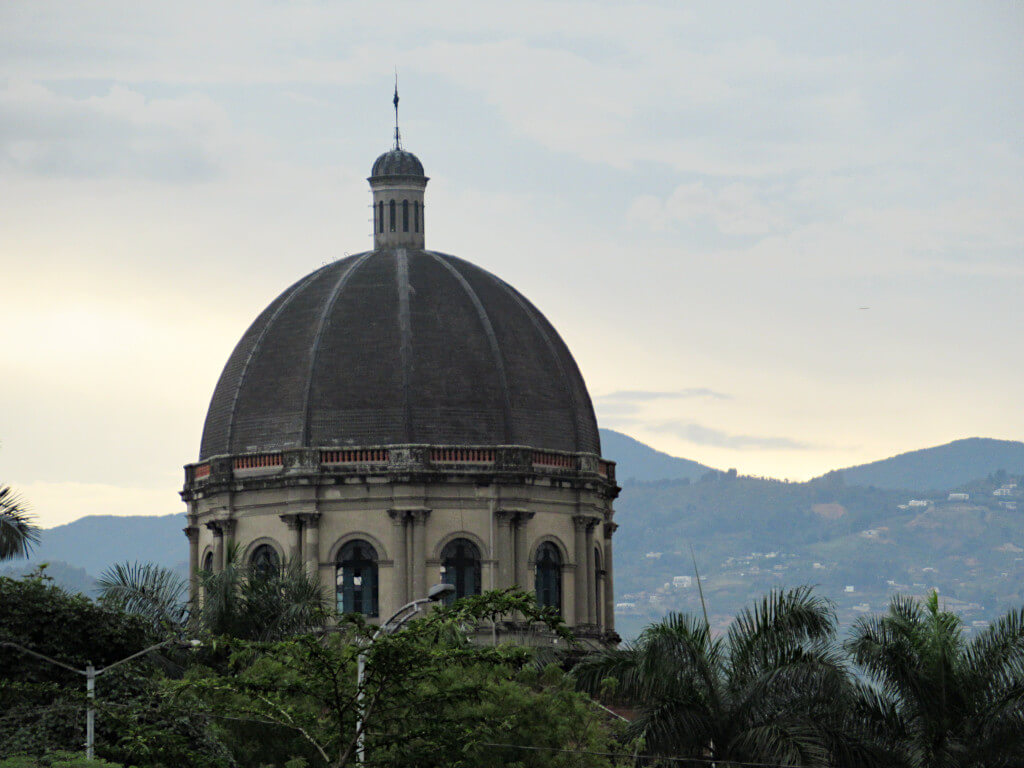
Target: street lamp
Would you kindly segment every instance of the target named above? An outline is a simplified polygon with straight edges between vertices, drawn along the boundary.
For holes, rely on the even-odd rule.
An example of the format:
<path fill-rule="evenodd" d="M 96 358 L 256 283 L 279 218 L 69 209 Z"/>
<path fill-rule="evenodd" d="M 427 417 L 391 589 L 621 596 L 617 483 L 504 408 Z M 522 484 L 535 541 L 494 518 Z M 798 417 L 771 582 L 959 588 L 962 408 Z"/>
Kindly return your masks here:
<path fill-rule="evenodd" d="M 167 645 L 174 643 L 179 643 L 195 648 L 201 644 L 199 640 L 182 641 L 175 639 L 169 639 L 149 647 L 118 661 L 96 670 L 92 663 L 88 663 L 84 671 L 15 643 L 7 641 L 0 641 L 0 647 L 9 647 L 34 657 L 84 676 L 86 680 L 87 704 L 86 745 L 86 757 L 91 761 L 94 757 L 95 727 L 95 711 L 94 707 L 95 693 L 95 680 L 97 676 L 113 668 Z"/>
<path fill-rule="evenodd" d="M 402 626 L 420 611 L 424 606 L 441 600 L 448 595 L 455 592 L 455 585 L 447 583 L 440 583 L 432 586 L 428 591 L 427 596 L 410 602 L 400 608 L 389 618 L 383 622 L 371 638 L 370 645 L 382 634 L 391 634 L 400 630 Z M 356 723 L 357 741 L 357 762 L 363 764 L 365 756 L 363 724 L 363 684 L 365 676 L 365 648 L 357 655 L 357 719 Z"/>

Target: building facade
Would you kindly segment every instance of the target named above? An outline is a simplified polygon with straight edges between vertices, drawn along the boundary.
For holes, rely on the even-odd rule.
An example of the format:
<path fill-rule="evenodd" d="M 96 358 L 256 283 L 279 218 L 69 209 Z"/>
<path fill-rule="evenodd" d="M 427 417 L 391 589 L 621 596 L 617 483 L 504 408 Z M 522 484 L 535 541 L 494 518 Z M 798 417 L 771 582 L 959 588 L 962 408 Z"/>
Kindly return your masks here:
<path fill-rule="evenodd" d="M 278 566 L 288 560 L 302 562 L 335 596 L 339 610 L 381 621 L 440 581 L 454 584 L 458 596 L 514 585 L 536 592 L 540 604 L 555 606 L 578 636 L 592 643 L 614 643 L 613 501 L 618 494 L 613 463 L 602 458 L 596 419 L 584 381 L 567 347 L 544 316 L 511 286 L 467 261 L 426 248 L 425 174 L 418 158 L 401 148 L 396 134 L 395 147 L 378 158 L 368 179 L 373 195 L 374 249 L 332 263 L 297 281 L 259 315 L 230 356 L 211 399 L 198 461 L 186 466 L 182 496 L 187 505 L 192 600 L 198 600 L 198 570 L 220 570 L 231 552 L 244 561 Z M 506 636 L 526 631 L 511 621 L 491 630 Z"/>

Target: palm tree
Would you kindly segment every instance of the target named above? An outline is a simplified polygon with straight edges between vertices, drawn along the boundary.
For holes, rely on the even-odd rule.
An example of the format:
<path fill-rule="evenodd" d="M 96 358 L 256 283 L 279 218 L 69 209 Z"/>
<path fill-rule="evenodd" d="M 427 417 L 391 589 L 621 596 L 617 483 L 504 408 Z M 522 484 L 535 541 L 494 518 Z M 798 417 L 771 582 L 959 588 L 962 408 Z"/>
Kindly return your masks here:
<path fill-rule="evenodd" d="M 686 614 L 671 613 L 660 622 L 647 627 L 633 645 L 620 650 L 608 650 L 586 659 L 576 668 L 579 685 L 593 695 L 612 688 L 615 699 L 638 710 L 628 729 L 629 735 L 642 739 L 645 751 L 658 755 L 715 761 L 718 766 L 745 761 L 774 765 L 818 766 L 870 764 L 870 752 L 849 735 L 841 718 L 851 686 L 841 655 L 835 644 L 836 618 L 831 603 L 813 595 L 809 586 L 786 591 L 774 591 L 739 614 L 724 637 L 713 636 L 705 619 Z"/>
<path fill-rule="evenodd" d="M 201 571 L 199 575 L 203 598 L 198 607 L 187 604 L 187 581 L 170 569 L 153 564 L 118 564 L 104 572 L 98 581 L 101 599 L 122 609 L 145 617 L 163 630 L 183 632 L 187 626 L 193 630 L 254 640 L 277 640 L 309 629 L 323 626 L 329 618 L 326 599 L 319 580 L 307 574 L 301 563 L 288 563 L 279 568 L 266 568 L 241 563 L 237 553 L 232 551 L 224 568 L 219 572 Z"/>
<path fill-rule="evenodd" d="M 33 523 L 33 517 L 20 497 L 9 486 L 0 486 L 0 561 L 20 557 L 27 557 L 33 546 L 40 542 L 39 528 Z"/>
<path fill-rule="evenodd" d="M 961 619 L 954 613 L 940 610 L 938 594 L 933 591 L 924 602 L 898 594 L 892 598 L 887 614 L 859 620 L 846 647 L 873 684 L 863 686 L 859 714 L 891 753 L 892 764 L 912 768 L 962 768 L 973 766 L 992 768 L 1024 765 L 1024 609 L 1010 612 L 971 640 L 965 639 Z"/>

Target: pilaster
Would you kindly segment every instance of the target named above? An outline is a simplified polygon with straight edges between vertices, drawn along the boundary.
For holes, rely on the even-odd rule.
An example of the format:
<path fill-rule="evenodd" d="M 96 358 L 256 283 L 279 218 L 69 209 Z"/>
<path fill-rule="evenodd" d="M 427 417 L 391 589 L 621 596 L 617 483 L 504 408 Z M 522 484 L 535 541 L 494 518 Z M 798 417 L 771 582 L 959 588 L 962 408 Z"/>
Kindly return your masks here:
<path fill-rule="evenodd" d="M 577 515 L 572 518 L 574 526 L 574 558 L 575 562 L 574 575 L 574 612 L 575 626 L 583 625 L 588 623 L 587 599 L 588 588 L 587 565 L 587 528 L 590 520 L 585 516 Z"/>
<path fill-rule="evenodd" d="M 319 522 L 321 517 L 320 513 L 314 512 L 300 514 L 304 538 L 303 554 L 307 572 L 309 576 L 319 579 L 319 572 L 321 559 Z"/>

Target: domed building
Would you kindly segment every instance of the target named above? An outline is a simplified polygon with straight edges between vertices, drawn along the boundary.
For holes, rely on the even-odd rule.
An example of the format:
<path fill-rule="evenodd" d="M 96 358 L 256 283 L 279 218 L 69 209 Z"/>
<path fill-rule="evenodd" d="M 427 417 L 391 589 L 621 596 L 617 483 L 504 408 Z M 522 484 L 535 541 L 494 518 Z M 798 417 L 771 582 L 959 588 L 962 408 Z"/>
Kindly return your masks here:
<path fill-rule="evenodd" d="M 217 383 L 206 418 L 198 461 L 186 466 L 183 496 L 188 508 L 192 600 L 198 600 L 198 569 L 219 570 L 232 548 L 246 561 L 273 564 L 299 559 L 336 596 L 338 608 L 381 621 L 440 581 L 455 584 L 457 597 L 515 584 L 536 592 L 539 603 L 556 607 L 576 634 L 592 643 L 614 643 L 613 500 L 618 495 L 613 463 L 602 458 L 596 418 L 583 378 L 567 347 L 543 314 L 511 286 L 468 261 L 426 248 L 424 194 L 428 179 L 418 158 L 401 147 L 396 128 L 395 147 L 375 160 L 369 180 L 373 198 L 374 249 L 330 263 L 290 286 L 259 315 L 235 347 Z M 510 621 L 499 633 L 521 631 Z"/>

